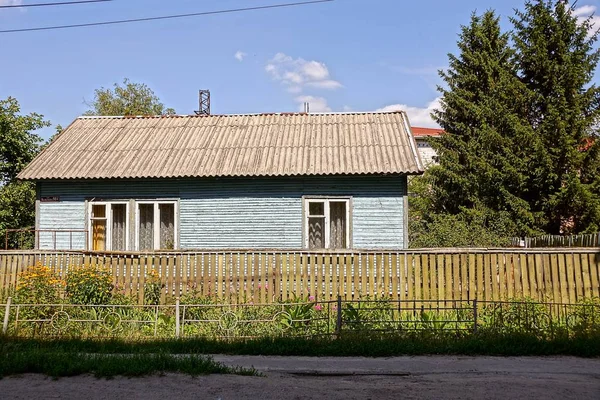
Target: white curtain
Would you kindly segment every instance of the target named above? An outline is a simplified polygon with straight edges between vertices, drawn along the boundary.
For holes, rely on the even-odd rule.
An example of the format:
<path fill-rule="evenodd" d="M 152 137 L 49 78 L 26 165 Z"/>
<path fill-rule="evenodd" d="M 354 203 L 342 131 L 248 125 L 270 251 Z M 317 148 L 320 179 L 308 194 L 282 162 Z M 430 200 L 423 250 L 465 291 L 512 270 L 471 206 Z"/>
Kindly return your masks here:
<path fill-rule="evenodd" d="M 139 204 L 139 250 L 154 250 L 154 204 Z"/>

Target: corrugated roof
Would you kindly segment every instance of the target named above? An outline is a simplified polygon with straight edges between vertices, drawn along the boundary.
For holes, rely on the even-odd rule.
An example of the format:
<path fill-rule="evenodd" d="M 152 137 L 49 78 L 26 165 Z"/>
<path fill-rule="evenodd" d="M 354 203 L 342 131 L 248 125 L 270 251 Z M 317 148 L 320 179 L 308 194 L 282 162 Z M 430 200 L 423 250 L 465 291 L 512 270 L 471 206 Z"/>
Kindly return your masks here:
<path fill-rule="evenodd" d="M 366 174 L 421 173 L 423 169 L 405 114 L 401 112 L 387 113 L 301 114 L 296 113 L 282 114 L 190 116 L 138 117 L 79 117 L 17 176 L 26 180 L 63 179 L 158 178 L 190 177 L 271 176 L 349 174 Z"/>

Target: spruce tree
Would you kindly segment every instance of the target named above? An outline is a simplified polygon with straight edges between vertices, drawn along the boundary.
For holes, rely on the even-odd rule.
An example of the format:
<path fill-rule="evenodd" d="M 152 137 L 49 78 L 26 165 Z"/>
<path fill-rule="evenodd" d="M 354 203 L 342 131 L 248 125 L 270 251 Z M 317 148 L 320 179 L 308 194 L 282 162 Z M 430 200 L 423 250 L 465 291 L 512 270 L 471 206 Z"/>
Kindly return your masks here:
<path fill-rule="evenodd" d="M 463 26 L 458 41 L 459 55 L 449 55 L 449 69 L 441 74 L 447 86 L 441 89 L 441 109 L 432 115 L 446 133 L 431 143 L 438 154 L 439 165 L 430 169 L 424 177 L 426 190 L 419 193 L 422 197 L 412 201 L 422 231 L 434 232 L 441 230 L 436 225 L 443 224 L 443 215 L 447 215 L 449 221 L 458 219 L 475 231 L 489 231 L 500 237 L 513 236 L 536 233 L 532 227 L 535 217 L 524 197 L 527 190 L 527 177 L 531 163 L 531 154 L 527 149 L 541 145 L 527 122 L 525 111 L 529 102 L 527 89 L 518 79 L 509 35 L 501 32 L 499 19 L 492 10 L 480 16 L 472 15 L 469 26 Z M 463 245 L 484 244 L 467 242 Z"/>
<path fill-rule="evenodd" d="M 531 100 L 528 109 L 528 120 L 543 146 L 531 149 L 534 155 L 527 199 L 533 210 L 537 211 L 536 224 L 548 233 L 575 233 L 587 231 L 597 231 L 600 225 L 600 190 L 598 147 L 600 143 L 596 140 L 600 109 L 600 89 L 595 85 L 591 84 L 600 54 L 593 46 L 598 34 L 592 31 L 589 19 L 583 22 L 577 20 L 573 8 L 564 1 L 548 0 L 526 1 L 524 11 L 518 11 L 512 21 L 514 25 L 513 38 L 516 50 L 516 59 L 521 80 L 529 88 Z"/>

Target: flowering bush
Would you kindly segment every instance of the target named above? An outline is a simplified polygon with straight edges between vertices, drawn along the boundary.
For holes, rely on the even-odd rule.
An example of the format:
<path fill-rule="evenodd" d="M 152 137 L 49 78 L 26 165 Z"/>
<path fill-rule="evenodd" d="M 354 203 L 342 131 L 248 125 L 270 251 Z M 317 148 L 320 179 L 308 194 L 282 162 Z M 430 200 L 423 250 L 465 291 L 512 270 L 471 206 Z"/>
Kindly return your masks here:
<path fill-rule="evenodd" d="M 19 303 L 26 304 L 49 304 L 56 303 L 60 297 L 64 288 L 65 282 L 62 280 L 48 267 L 39 263 L 34 266 L 29 267 L 19 275 L 15 296 L 15 300 Z"/>
<path fill-rule="evenodd" d="M 155 269 L 151 269 L 146 276 L 144 286 L 144 304 L 157 305 L 160 301 L 161 291 L 164 286 L 161 281 L 159 274 Z"/>
<path fill-rule="evenodd" d="M 70 302 L 74 304 L 91 304 L 95 305 L 102 304 L 107 304 L 110 300 L 112 296 L 113 285 L 111 272 L 104 268 L 97 266 L 85 266 L 72 269 L 68 272 L 66 280 L 66 294 Z"/>

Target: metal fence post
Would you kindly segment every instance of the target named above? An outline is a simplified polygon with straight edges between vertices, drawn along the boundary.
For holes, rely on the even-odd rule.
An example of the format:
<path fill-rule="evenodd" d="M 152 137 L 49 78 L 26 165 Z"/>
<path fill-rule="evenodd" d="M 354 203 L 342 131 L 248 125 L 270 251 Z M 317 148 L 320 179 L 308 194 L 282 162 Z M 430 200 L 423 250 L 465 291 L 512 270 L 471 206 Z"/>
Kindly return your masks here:
<path fill-rule="evenodd" d="M 474 322 L 473 331 L 476 335 L 477 332 L 478 326 L 478 308 L 477 299 L 475 298 L 473 302 L 473 312 Z"/>
<path fill-rule="evenodd" d="M 180 301 L 178 296 L 176 299 L 175 309 L 176 307 L 175 314 L 176 314 L 175 318 L 176 327 L 175 325 L 176 330 L 175 335 L 176 333 L 176 338 L 179 338 L 180 336 Z"/>
<path fill-rule="evenodd" d="M 12 297 L 8 297 L 7 302 L 5 308 L 5 313 L 4 317 L 2 333 L 5 335 L 7 334 L 9 319 L 10 309 L 12 301 Z"/>
<path fill-rule="evenodd" d="M 336 329 L 336 333 L 337 337 L 339 337 L 341 333 L 342 327 L 342 299 L 341 295 L 338 295 L 337 302 L 337 310 Z"/>

